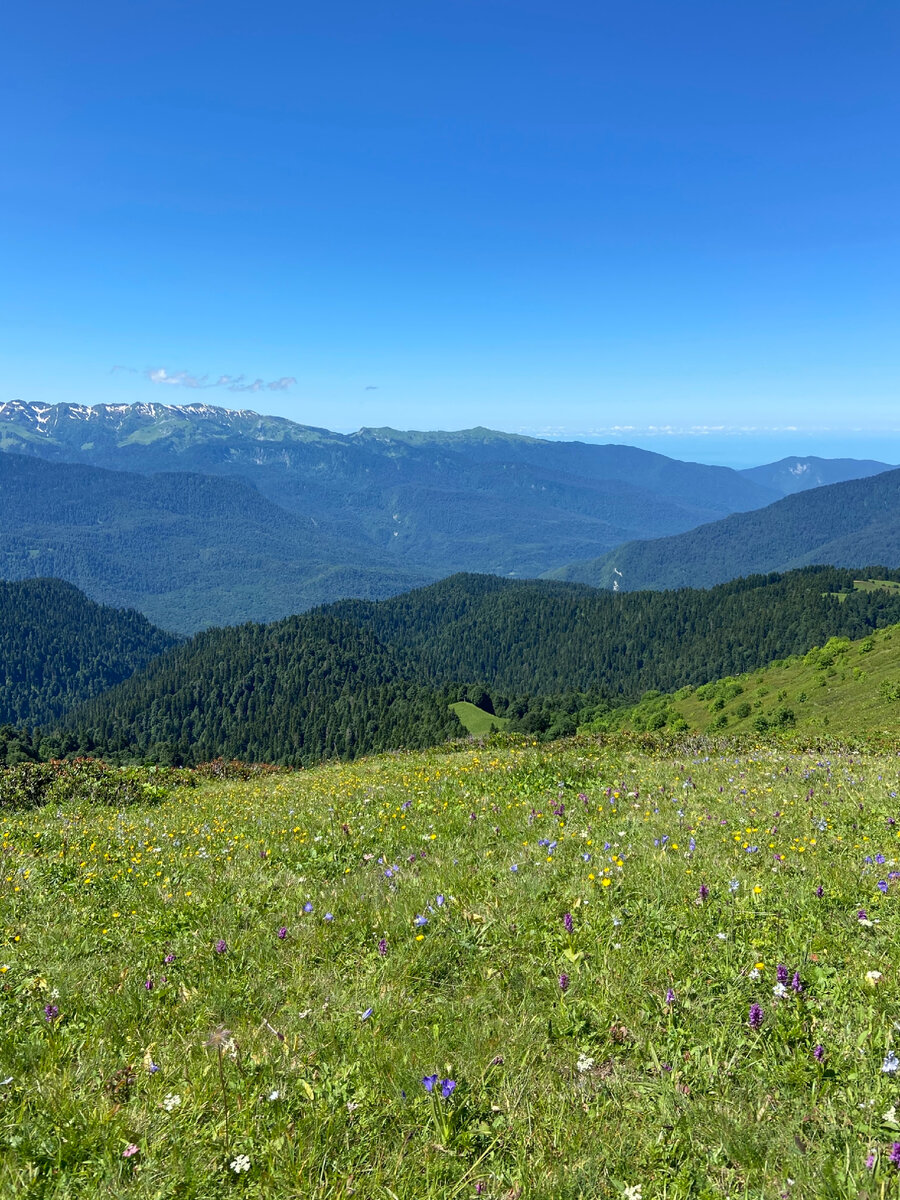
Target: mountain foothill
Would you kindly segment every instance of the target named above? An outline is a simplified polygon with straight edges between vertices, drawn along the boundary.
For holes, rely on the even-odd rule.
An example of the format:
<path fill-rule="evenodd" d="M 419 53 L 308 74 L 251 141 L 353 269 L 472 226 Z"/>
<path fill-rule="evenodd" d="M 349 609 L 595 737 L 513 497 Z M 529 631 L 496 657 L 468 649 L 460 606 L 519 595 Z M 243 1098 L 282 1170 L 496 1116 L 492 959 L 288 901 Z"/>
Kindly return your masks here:
<path fill-rule="evenodd" d="M 54 406 L 0 404 L 0 604 L 0 760 L 95 754 L 116 760 L 191 763 L 221 755 L 302 766 L 327 758 L 422 747 L 466 733 L 452 706 L 463 700 L 493 711 L 508 731 L 550 736 L 573 731 L 655 690 L 665 694 L 755 669 L 836 638 L 863 638 L 900 620 L 900 472 L 881 462 L 796 458 L 742 471 L 683 462 L 632 447 L 551 441 L 479 429 L 450 433 L 365 429 L 348 436 L 278 418 L 202 405 Z"/>

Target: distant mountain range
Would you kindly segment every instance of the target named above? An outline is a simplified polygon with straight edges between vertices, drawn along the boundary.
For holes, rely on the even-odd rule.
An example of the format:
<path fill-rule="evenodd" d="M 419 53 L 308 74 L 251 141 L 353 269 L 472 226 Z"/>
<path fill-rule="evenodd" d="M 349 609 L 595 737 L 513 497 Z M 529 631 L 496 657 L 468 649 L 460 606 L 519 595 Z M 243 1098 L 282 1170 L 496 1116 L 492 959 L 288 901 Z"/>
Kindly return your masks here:
<path fill-rule="evenodd" d="M 216 624 L 273 619 L 342 597 L 383 598 L 463 570 L 529 578 L 549 572 L 609 587 L 615 577 L 597 566 L 613 548 L 682 533 L 735 514 L 763 510 L 788 492 L 849 475 L 871 475 L 885 464 L 847 460 L 793 459 L 746 471 L 683 462 L 627 446 L 548 441 L 479 429 L 450 433 L 365 429 L 348 436 L 278 418 L 206 405 L 43 405 L 11 401 L 0 406 L 0 576 L 10 579 L 55 575 L 74 582 L 96 601 L 135 607 L 165 628 L 187 633 Z M 735 575 L 759 569 L 752 556 L 735 556 Z"/>
<path fill-rule="evenodd" d="M 864 563 L 900 566 L 900 470 L 891 470 L 871 477 L 835 484 L 788 496 L 764 509 L 734 515 L 676 536 L 628 543 L 599 558 L 550 573 L 549 577 L 626 591 L 687 587 L 708 587 L 744 575 L 786 570 L 812 564 L 850 565 Z"/>
<path fill-rule="evenodd" d="M 787 495 L 828 485 L 871 476 L 892 469 L 892 465 L 872 460 L 840 459 L 824 459 L 814 456 L 802 457 L 788 457 L 777 462 L 743 470 L 739 472 L 745 477 L 762 486 Z"/>

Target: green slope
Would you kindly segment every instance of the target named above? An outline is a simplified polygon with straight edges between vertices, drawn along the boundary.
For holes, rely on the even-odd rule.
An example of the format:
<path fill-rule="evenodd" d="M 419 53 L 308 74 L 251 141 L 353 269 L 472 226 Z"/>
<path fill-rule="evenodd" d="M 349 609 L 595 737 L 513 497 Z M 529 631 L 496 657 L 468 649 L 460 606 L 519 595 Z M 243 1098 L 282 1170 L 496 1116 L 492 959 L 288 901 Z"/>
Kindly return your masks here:
<path fill-rule="evenodd" d="M 498 731 L 507 727 L 509 723 L 508 719 L 489 713 L 467 701 L 460 701 L 450 705 L 451 710 L 455 713 L 469 734 L 476 736 L 483 736 L 493 731 Z"/>
<path fill-rule="evenodd" d="M 761 734 L 789 730 L 827 733 L 834 736 L 873 735 L 896 737 L 900 732 L 900 625 L 894 625 L 853 642 L 845 638 L 833 638 L 802 656 L 776 661 L 763 669 L 726 677 L 672 694 L 648 693 L 638 705 L 589 721 L 582 728 L 596 732 L 618 728 L 638 731 L 668 728 L 722 734 Z"/>

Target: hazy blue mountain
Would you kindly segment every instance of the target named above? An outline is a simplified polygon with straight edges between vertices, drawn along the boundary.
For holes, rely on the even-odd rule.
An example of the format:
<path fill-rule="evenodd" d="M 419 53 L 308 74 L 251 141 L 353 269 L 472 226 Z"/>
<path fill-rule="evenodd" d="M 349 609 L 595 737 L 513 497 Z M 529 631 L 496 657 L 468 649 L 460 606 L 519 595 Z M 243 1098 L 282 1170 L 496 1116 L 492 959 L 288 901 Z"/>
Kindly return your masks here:
<path fill-rule="evenodd" d="M 186 471 L 240 478 L 280 507 L 325 526 L 347 546 L 358 545 L 364 557 L 375 548 L 382 569 L 416 570 L 431 578 L 465 569 L 523 576 L 536 575 L 569 560 L 595 555 L 627 540 L 679 532 L 727 514 L 765 505 L 780 494 L 727 468 L 685 463 L 631 447 L 552 442 L 480 429 L 451 433 L 421 433 L 369 428 L 346 436 L 246 411 L 235 412 L 207 405 L 51 406 L 11 402 L 0 406 L 0 449 L 41 458 L 144 473 Z"/>
<path fill-rule="evenodd" d="M 791 456 L 776 462 L 742 470 L 740 474 L 756 483 L 786 495 L 836 483 L 867 477 L 893 469 L 892 465 L 872 460 L 842 459 L 825 459 L 813 456 L 801 457 Z"/>
<path fill-rule="evenodd" d="M 172 473 L 146 476 L 7 453 L 0 455 L 0 577 L 15 580 L 49 575 L 68 580 L 99 602 L 138 609 L 161 627 L 183 632 L 248 620 L 270 620 L 342 596 L 386 596 L 431 579 L 435 575 L 380 562 L 376 549 L 348 539 L 327 523 L 284 511 L 240 480 L 187 473 Z"/>
<path fill-rule="evenodd" d="M 70 584 L 57 579 L 31 579 L 20 582 L 0 582 L 0 724 L 47 724 L 73 704 L 94 697 L 128 678 L 157 655 L 176 644 L 174 638 L 151 625 L 139 612 L 99 606 Z"/>
<path fill-rule="evenodd" d="M 890 567 L 900 566 L 900 470 L 895 469 L 865 478 L 797 493 L 757 511 L 733 515 L 677 536 L 627 543 L 606 555 L 549 573 L 548 577 L 586 583 L 599 587 L 630 591 L 649 588 L 708 587 L 737 577 L 815 564 L 846 566 L 877 563 Z"/>

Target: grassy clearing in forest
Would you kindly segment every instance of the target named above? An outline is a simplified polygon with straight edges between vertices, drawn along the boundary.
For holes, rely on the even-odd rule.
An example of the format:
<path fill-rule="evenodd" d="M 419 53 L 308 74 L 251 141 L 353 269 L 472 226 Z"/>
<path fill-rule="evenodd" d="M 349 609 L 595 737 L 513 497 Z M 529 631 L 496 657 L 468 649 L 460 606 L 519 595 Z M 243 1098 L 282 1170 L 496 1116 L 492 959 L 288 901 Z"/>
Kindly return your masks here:
<path fill-rule="evenodd" d="M 244 782 L 208 782 L 159 804 L 114 810 L 75 803 L 3 814 L 0 1028 L 0 1195 L 26 1197 L 164 1197 L 549 1198 L 877 1197 L 897 1194 L 900 1091 L 897 907 L 900 758 L 888 755 L 815 757 L 763 746 L 738 754 L 714 746 L 675 758 L 584 739 L 550 745 L 510 744 L 395 755 Z"/>

